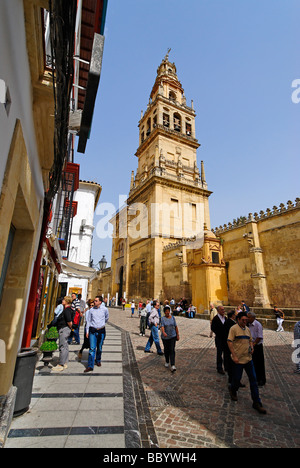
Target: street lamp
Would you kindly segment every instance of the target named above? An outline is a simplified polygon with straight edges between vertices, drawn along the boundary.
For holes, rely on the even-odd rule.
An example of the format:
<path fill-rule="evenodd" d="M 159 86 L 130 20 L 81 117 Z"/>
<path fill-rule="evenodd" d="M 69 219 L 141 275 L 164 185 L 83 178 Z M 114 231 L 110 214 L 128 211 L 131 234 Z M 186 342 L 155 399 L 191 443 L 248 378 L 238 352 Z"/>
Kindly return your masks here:
<path fill-rule="evenodd" d="M 102 271 L 106 268 L 107 262 L 107 261 L 105 257 L 105 256 L 104 254 L 102 258 L 99 262 L 100 271 Z"/>

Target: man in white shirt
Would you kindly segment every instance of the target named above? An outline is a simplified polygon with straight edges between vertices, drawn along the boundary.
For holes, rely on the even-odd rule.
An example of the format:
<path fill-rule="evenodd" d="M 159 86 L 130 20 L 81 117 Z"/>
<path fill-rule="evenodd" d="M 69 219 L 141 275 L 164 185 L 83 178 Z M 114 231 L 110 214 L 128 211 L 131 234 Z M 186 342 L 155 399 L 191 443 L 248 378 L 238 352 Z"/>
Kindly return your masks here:
<path fill-rule="evenodd" d="M 90 347 L 88 361 L 88 366 L 84 372 L 86 373 L 94 370 L 95 354 L 96 356 L 96 364 L 99 368 L 101 365 L 101 360 L 103 343 L 106 335 L 105 325 L 109 318 L 109 314 L 108 310 L 104 304 L 102 296 L 97 296 L 94 300 L 94 308 L 90 309 L 86 324 L 86 336 L 90 341 Z"/>

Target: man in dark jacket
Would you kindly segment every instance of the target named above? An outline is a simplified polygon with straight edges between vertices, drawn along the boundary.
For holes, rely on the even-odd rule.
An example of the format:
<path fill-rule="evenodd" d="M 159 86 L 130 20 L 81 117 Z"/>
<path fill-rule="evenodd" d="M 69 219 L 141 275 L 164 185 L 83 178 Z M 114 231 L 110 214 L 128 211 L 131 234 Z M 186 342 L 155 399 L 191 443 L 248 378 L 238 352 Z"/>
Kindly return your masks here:
<path fill-rule="evenodd" d="M 217 314 L 212 321 L 211 325 L 211 329 L 214 334 L 215 332 L 215 342 L 217 350 L 217 373 L 224 375 L 225 373 L 223 369 L 223 362 L 226 371 L 226 360 L 227 338 L 228 332 L 227 323 L 227 319 L 225 316 L 225 310 L 223 306 L 217 306 Z"/>

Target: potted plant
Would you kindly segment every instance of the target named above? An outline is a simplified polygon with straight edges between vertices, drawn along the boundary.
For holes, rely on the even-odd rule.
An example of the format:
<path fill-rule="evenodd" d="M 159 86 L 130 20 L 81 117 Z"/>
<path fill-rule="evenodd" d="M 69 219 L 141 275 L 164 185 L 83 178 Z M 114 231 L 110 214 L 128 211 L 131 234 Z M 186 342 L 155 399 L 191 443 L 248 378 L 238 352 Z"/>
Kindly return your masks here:
<path fill-rule="evenodd" d="M 40 349 L 43 353 L 43 357 L 42 360 L 44 363 L 47 367 L 52 360 L 53 358 L 53 352 L 57 350 L 58 348 L 57 344 L 56 342 L 59 337 L 59 335 L 56 327 L 52 327 L 46 332 L 45 336 L 45 340 L 43 344 L 41 345 Z"/>

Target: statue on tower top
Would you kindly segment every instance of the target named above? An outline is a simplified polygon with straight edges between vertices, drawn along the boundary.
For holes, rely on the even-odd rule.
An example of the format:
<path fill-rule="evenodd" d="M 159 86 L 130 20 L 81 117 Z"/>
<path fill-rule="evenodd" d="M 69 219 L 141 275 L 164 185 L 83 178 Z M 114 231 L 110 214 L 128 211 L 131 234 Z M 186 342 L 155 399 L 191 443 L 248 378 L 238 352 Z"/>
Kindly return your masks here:
<path fill-rule="evenodd" d="M 167 53 L 164 59 L 165 61 L 169 61 L 169 54 L 171 50 L 171 49 L 170 47 L 167 51 Z"/>

